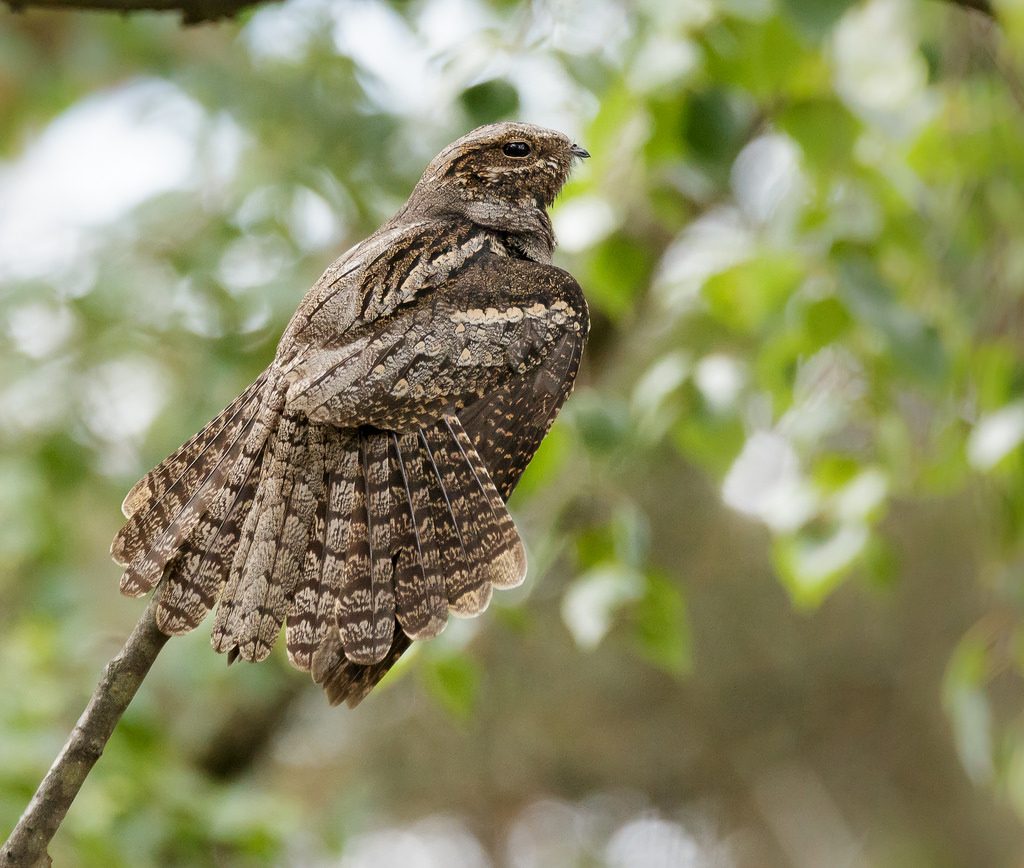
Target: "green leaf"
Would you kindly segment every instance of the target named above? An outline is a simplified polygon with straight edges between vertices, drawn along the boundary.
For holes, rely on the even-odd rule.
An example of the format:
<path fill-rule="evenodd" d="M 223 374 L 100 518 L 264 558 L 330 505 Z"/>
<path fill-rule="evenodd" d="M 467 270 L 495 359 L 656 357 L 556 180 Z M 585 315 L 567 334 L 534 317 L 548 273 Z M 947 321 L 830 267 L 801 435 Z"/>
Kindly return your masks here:
<path fill-rule="evenodd" d="M 623 445 L 630 435 L 630 419 L 628 407 L 622 401 L 603 399 L 592 391 L 580 392 L 569 409 L 570 417 L 579 433 L 584 445 L 589 451 L 599 454 L 608 453 Z"/>
<path fill-rule="evenodd" d="M 473 123 L 478 126 L 514 116 L 519 110 L 519 97 L 516 88 L 505 79 L 492 79 L 472 86 L 463 91 L 459 96 L 460 103 Z"/>
<path fill-rule="evenodd" d="M 839 454 L 826 454 L 819 458 L 815 463 L 812 474 L 815 485 L 826 491 L 834 491 L 848 484 L 861 472 L 862 464 L 858 459 L 849 455 Z"/>
<path fill-rule="evenodd" d="M 576 532 L 575 537 L 576 558 L 579 569 L 586 572 L 604 563 L 616 561 L 616 536 L 614 528 L 608 525 L 598 525 L 585 528 Z"/>
<path fill-rule="evenodd" d="M 795 605 L 804 608 L 818 607 L 829 594 L 839 586 L 857 562 L 871 538 L 867 526 L 859 524 L 839 524 L 823 535 L 807 530 L 777 538 L 773 546 L 773 558 L 778 574 Z"/>
<path fill-rule="evenodd" d="M 889 285 L 885 282 L 874 263 L 867 255 L 854 253 L 839 253 L 838 258 L 841 296 L 847 306 L 860 321 L 873 329 L 886 340 L 886 355 L 893 361 L 900 372 L 917 380 L 937 385 L 941 384 L 948 373 L 948 362 L 945 350 L 934 327 L 927 323 L 909 307 L 901 303 Z"/>
<path fill-rule="evenodd" d="M 782 309 L 803 278 L 803 269 L 799 260 L 791 255 L 767 253 L 711 277 L 704 286 L 703 294 L 713 315 L 734 330 L 753 334 L 766 326 Z"/>
<path fill-rule="evenodd" d="M 473 659 L 463 654 L 457 653 L 425 660 L 421 670 L 425 685 L 430 693 L 449 714 L 458 719 L 465 720 L 469 718 L 476 706 L 481 678 L 478 664 Z"/>
<path fill-rule="evenodd" d="M 701 405 L 682 415 L 672 432 L 674 444 L 682 455 L 718 475 L 724 475 L 741 449 L 746 439 L 746 432 L 742 421 L 737 415 L 713 412 Z"/>
<path fill-rule="evenodd" d="M 819 39 L 826 35 L 839 20 L 847 9 L 854 5 L 857 0 L 781 0 L 781 8 L 804 35 L 814 39 Z"/>
<path fill-rule="evenodd" d="M 619 231 L 610 235 L 600 244 L 592 248 L 582 264 L 582 282 L 587 288 L 587 299 L 593 307 L 602 311 L 613 319 L 621 319 L 634 309 L 637 298 L 649 283 L 655 261 L 649 246 L 644 239 L 634 238 L 624 232 Z"/>
<path fill-rule="evenodd" d="M 673 675 L 679 676 L 688 673 L 692 667 L 692 636 L 683 593 L 679 587 L 660 574 L 650 572 L 645 578 L 644 596 L 633 606 L 632 616 L 636 646 L 641 655 L 659 668 Z"/>
<path fill-rule="evenodd" d="M 1022 367 L 1018 359 L 1017 348 L 1006 341 L 996 341 L 975 347 L 971 353 L 970 364 L 972 380 L 976 393 L 976 399 L 981 410 L 994 410 L 1009 403 L 1020 394 L 1024 385 L 1022 381 Z"/>
<path fill-rule="evenodd" d="M 825 173 L 834 174 L 851 161 L 854 145 L 862 127 L 856 117 L 837 100 L 822 98 L 798 102 L 786 107 L 777 118 L 777 124 L 799 144 L 808 162 L 816 169 Z"/>
<path fill-rule="evenodd" d="M 853 322 L 852 318 L 843 303 L 837 298 L 830 296 L 812 301 L 803 309 L 804 328 L 814 348 L 819 348 L 834 342 L 847 333 Z"/>
<path fill-rule="evenodd" d="M 682 119 L 682 133 L 692 155 L 698 160 L 717 171 L 717 180 L 724 182 L 727 178 L 729 168 L 747 139 L 755 113 L 755 106 L 744 95 L 730 92 L 720 87 L 711 87 L 694 93 L 686 104 Z"/>
<path fill-rule="evenodd" d="M 707 70 L 713 81 L 734 83 L 761 100 L 776 98 L 782 94 L 805 96 L 822 93 L 828 89 L 830 74 L 823 57 L 819 53 L 809 50 L 783 17 L 773 16 L 762 22 L 728 20 L 709 30 L 703 38 L 708 49 Z"/>

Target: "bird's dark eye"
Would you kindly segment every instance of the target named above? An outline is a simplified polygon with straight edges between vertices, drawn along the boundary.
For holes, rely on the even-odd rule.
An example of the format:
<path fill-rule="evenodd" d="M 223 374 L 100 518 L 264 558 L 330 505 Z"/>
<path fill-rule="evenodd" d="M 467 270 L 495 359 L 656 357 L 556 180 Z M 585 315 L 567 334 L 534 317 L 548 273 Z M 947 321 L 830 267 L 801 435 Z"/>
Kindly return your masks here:
<path fill-rule="evenodd" d="M 520 158 L 528 156 L 531 152 L 531 148 L 528 143 L 521 141 L 513 141 L 505 144 L 502 149 L 503 152 L 507 157 Z"/>

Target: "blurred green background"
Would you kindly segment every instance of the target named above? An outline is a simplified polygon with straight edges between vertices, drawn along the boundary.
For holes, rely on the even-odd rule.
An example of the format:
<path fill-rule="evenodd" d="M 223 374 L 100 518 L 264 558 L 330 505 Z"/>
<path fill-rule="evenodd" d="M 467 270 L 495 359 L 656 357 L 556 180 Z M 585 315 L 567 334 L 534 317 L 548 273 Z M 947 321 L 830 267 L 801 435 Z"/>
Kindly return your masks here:
<path fill-rule="evenodd" d="M 356 712 L 329 708 L 319 690 L 278 653 L 265 665 L 225 667 L 202 629 L 167 646 L 50 849 L 57 866 L 660 866 L 1021 866 L 1024 805 L 1024 4 L 997 4 L 999 25 L 950 3 L 903 0 L 288 0 L 219 25 L 183 29 L 172 16 L 0 13 L 0 833 L 10 829 L 143 605 L 120 597 L 107 549 L 129 484 L 227 403 L 268 361 L 290 311 L 327 264 L 395 211 L 434 152 L 476 124 L 513 117 L 563 129 L 593 152 L 555 206 L 559 262 L 589 293 L 594 327 L 578 389 L 512 501 L 533 565 L 526 586 L 421 647 Z"/>

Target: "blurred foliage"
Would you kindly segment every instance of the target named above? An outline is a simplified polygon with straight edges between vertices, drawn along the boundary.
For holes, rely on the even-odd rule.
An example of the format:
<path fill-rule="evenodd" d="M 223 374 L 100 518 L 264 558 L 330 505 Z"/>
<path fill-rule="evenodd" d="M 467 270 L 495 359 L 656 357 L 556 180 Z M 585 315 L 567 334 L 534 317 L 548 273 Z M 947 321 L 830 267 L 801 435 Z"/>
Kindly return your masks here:
<path fill-rule="evenodd" d="M 438 148 L 474 125 L 512 116 L 566 129 L 592 152 L 555 207 L 559 263 L 577 275 L 591 302 L 594 328 L 579 388 L 512 500 L 532 558 L 527 588 L 497 597 L 490 613 L 418 649 L 358 712 L 335 710 L 277 654 L 265 666 L 225 669 L 200 632 L 169 644 L 52 847 L 56 865 L 418 864 L 429 865 L 1017 865 L 1024 807 L 1024 245 L 1024 6 L 998 3 L 999 26 L 950 4 L 887 0 L 574 0 L 564 3 L 505 0 L 293 0 L 252 10 L 238 22 L 187 30 L 157 15 L 4 14 L 0 21 L 0 356 L 5 374 L 0 387 L 0 829 L 11 826 L 140 608 L 119 596 L 107 552 L 120 498 L 137 476 L 200 426 L 264 366 L 297 300 L 332 258 L 390 216 Z"/>

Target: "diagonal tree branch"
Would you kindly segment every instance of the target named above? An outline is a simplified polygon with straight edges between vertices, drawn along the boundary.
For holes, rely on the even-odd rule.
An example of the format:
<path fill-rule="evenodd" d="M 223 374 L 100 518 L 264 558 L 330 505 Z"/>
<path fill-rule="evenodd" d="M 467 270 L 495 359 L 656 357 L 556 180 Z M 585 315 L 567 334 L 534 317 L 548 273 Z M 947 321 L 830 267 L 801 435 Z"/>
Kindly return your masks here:
<path fill-rule="evenodd" d="M 102 753 L 115 727 L 146 676 L 157 655 L 169 638 L 157 628 L 154 616 L 154 606 L 151 602 L 121 650 L 107 665 L 88 705 L 19 821 L 0 851 L 0 868 L 37 868 L 51 864 L 46 849 L 90 771 Z"/>

